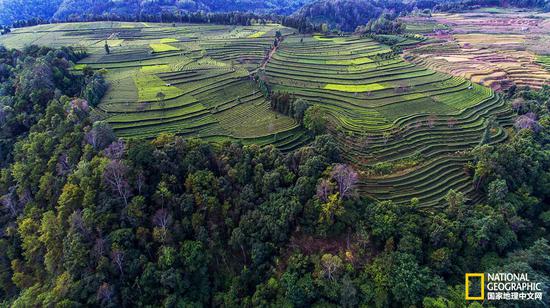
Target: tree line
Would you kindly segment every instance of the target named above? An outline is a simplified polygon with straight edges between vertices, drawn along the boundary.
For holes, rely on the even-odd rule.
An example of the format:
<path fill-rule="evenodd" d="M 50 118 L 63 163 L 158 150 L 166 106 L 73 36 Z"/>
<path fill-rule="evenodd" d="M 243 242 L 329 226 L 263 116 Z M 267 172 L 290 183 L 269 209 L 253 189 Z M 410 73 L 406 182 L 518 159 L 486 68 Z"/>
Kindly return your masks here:
<path fill-rule="evenodd" d="M 61 22 L 83 22 L 106 21 L 143 22 L 180 23 L 202 23 L 213 24 L 234 25 L 249 26 L 253 24 L 280 23 L 282 17 L 274 14 L 265 15 L 243 12 L 215 13 L 176 11 L 161 11 L 161 13 L 145 13 L 126 15 L 121 15 L 109 13 L 100 14 L 72 15 L 62 20 L 54 19 L 33 18 L 26 20 L 22 20 L 13 22 L 12 27 L 16 28 L 32 26 L 42 24 Z"/>

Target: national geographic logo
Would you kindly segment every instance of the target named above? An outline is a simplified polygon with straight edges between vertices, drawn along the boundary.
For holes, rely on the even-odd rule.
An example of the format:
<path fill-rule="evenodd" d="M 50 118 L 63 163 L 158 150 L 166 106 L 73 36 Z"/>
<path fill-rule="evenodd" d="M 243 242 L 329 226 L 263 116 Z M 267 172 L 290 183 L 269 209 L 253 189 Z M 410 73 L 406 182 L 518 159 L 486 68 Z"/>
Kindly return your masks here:
<path fill-rule="evenodd" d="M 542 282 L 531 281 L 527 273 L 465 273 L 465 300 L 494 300 L 541 301 L 545 288 Z"/>

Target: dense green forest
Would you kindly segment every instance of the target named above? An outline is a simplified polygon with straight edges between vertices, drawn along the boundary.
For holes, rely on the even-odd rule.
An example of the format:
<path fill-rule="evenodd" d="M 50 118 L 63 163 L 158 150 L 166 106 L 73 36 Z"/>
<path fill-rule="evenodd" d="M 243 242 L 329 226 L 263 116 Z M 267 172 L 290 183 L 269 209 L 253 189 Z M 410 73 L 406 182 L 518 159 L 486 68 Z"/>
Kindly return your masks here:
<path fill-rule="evenodd" d="M 414 7 L 414 3 L 410 4 L 406 4 L 401 1 L 390 1 L 382 0 L 378 1 L 366 0 L 319 0 L 304 6 L 291 17 L 306 20 L 316 23 L 326 23 L 343 31 L 354 31 L 357 26 L 366 24 L 372 19 L 378 18 L 383 13 L 387 13 L 397 17 L 402 12 L 410 11 Z"/>
<path fill-rule="evenodd" d="M 309 0 L 192 0 L 178 1 L 172 0 L 150 1 L 138 0 L 122 1 L 98 0 L 94 1 L 84 0 L 0 0 L 0 24 L 10 24 L 19 20 L 27 20 L 35 18 L 61 20 L 74 19 L 80 17 L 95 15 L 135 16 L 177 11 L 194 12 L 228 12 L 237 11 L 269 14 L 273 13 L 286 15 L 295 11 Z"/>
<path fill-rule="evenodd" d="M 33 20 L 32 23 L 18 25 L 26 25 L 56 21 L 130 20 L 143 21 L 162 21 L 162 15 L 166 15 L 165 20 L 172 19 L 178 22 L 180 15 L 195 13 L 223 13 L 234 12 L 253 13 L 265 15 L 272 15 L 291 16 L 287 24 L 300 28 L 311 27 L 315 24 L 328 24 L 331 28 L 346 31 L 354 31 L 356 27 L 366 25 L 370 20 L 378 18 L 382 13 L 395 17 L 416 9 L 425 9 L 439 11 L 461 11 L 475 9 L 481 7 L 512 7 L 541 9 L 550 12 L 550 0 L 416 0 L 412 1 L 392 0 L 242 0 L 235 1 L 227 0 L 187 0 L 183 1 L 169 0 L 152 1 L 136 0 L 122 1 L 100 0 L 0 0 L 0 25 L 11 25 L 17 22 Z"/>
<path fill-rule="evenodd" d="M 337 144 L 327 135 L 317 135 L 310 145 L 284 155 L 272 146 L 261 147 L 236 143 L 210 144 L 163 133 L 153 140 L 118 140 L 107 123 L 95 121 L 89 112 L 106 90 L 101 73 L 72 74 L 67 67 L 84 55 L 67 48 L 56 50 L 31 46 L 21 51 L 0 49 L 0 116 L 2 151 L 0 178 L 0 297 L 3 305 L 17 307 L 59 307 L 96 306 L 115 307 L 152 306 L 224 306 L 231 307 L 272 306 L 321 307 L 392 306 L 459 307 L 471 304 L 464 301 L 464 272 L 527 272 L 531 279 L 550 285 L 550 247 L 547 230 L 550 226 L 550 89 L 510 91 L 510 102 L 517 115 L 510 142 L 496 145 L 479 145 L 473 152 L 474 161 L 465 166 L 483 199 L 474 205 L 459 192 L 449 191 L 445 209 L 422 210 L 418 198 L 405 205 L 369 200 L 355 193 L 358 172 L 341 162 Z M 304 118 L 305 126 L 315 131 L 314 108 L 309 108 Z"/>

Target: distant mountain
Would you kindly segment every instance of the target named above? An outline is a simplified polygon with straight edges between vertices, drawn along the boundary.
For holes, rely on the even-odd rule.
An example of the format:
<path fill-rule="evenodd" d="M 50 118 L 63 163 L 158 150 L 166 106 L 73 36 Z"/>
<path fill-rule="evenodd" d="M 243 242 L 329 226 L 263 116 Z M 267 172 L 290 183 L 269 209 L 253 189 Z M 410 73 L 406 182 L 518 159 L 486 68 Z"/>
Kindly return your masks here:
<path fill-rule="evenodd" d="M 50 19 L 55 13 L 63 0 L 0 0 L 0 24 L 8 25 L 17 20 L 26 20 L 34 18 Z"/>
<path fill-rule="evenodd" d="M 482 7 L 511 7 L 520 8 L 541 10 L 546 12 L 550 12 L 550 0 L 446 0 L 442 1 L 438 1 L 434 8 L 435 10 L 444 11 L 453 11 L 457 12 L 470 10 L 475 9 Z"/>
<path fill-rule="evenodd" d="M 409 12 L 416 8 L 421 9 L 431 9 L 437 11 L 465 11 L 475 9 L 482 7 L 513 7 L 535 9 L 539 10 L 550 11 L 550 0 L 316 0 L 307 4 L 292 15 L 295 25 L 302 25 L 310 23 L 315 24 L 326 23 L 332 28 L 338 28 L 344 31 L 354 31 L 357 26 L 366 25 L 370 20 L 378 18 L 383 14 L 393 17 Z"/>
<path fill-rule="evenodd" d="M 345 31 L 353 31 L 357 26 L 364 25 L 370 20 L 379 17 L 383 12 L 395 16 L 415 8 L 445 11 L 460 11 L 483 7 L 509 7 L 533 8 L 550 11 L 550 0 L 0 0 L 0 24 L 8 25 L 16 21 L 37 18 L 48 20 L 54 19 L 62 21 L 68 19 L 78 19 L 85 16 L 109 14 L 121 17 L 143 15 L 154 15 L 164 12 L 184 11 L 191 12 L 203 11 L 208 12 L 230 12 L 235 11 L 267 14 L 290 15 L 301 23 L 327 23 L 333 28 L 337 27 Z"/>
<path fill-rule="evenodd" d="M 145 0 L 0 0 L 0 24 L 10 24 L 15 21 L 36 18 L 65 20 L 70 17 L 75 17 L 87 15 L 99 15 L 107 13 L 123 16 L 129 15 L 134 16 L 140 13 L 145 14 L 156 14 L 163 11 L 170 11 L 179 10 L 190 11 L 223 12 L 235 11 L 261 13 L 274 13 L 284 15 L 289 15 L 312 0 L 159 0 L 155 1 Z"/>

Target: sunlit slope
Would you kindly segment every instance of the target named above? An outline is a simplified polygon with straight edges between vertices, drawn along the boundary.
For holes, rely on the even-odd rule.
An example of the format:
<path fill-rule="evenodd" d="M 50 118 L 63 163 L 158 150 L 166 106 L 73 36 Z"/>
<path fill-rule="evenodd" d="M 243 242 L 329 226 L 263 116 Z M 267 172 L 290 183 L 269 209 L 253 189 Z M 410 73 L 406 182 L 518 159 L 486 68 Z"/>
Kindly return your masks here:
<path fill-rule="evenodd" d="M 273 43 L 277 31 L 287 35 L 293 30 L 276 25 L 263 25 L 244 27 L 232 26 L 187 24 L 181 25 L 145 23 L 99 22 L 49 25 L 18 29 L 0 41 L 7 46 L 21 48 L 28 44 L 34 44 L 58 47 L 67 45 L 85 48 L 90 55 L 73 67 L 77 73 L 87 67 L 105 72 L 110 87 L 102 102 L 95 109 L 96 118 L 110 122 L 118 136 L 126 138 L 153 138 L 164 132 L 216 141 L 240 140 L 246 143 L 274 144 L 283 150 L 291 150 L 304 144 L 310 139 L 293 119 L 270 110 L 268 102 L 249 74 L 260 66 Z M 109 54 L 105 49 L 106 42 L 109 47 Z"/>

